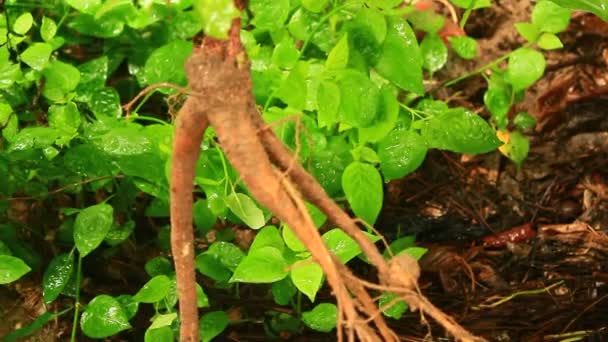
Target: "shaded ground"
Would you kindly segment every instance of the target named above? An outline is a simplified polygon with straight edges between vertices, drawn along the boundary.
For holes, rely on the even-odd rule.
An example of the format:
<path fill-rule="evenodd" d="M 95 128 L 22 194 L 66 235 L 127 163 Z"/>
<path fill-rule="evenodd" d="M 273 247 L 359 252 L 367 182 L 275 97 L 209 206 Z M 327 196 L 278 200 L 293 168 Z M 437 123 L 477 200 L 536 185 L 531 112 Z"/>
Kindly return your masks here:
<path fill-rule="evenodd" d="M 377 228 L 390 238 L 415 233 L 420 244 L 430 249 L 421 262 L 424 273 L 420 284 L 423 291 L 431 300 L 470 330 L 493 341 L 608 341 L 608 175 L 606 171 L 608 166 L 608 90 L 606 60 L 608 53 L 608 25 L 587 14 L 576 13 L 569 30 L 561 35 L 566 48 L 548 54 L 548 75 L 528 92 L 525 100 L 514 112 L 527 110 L 539 120 L 536 130 L 528 132 L 532 146 L 529 157 L 519 170 L 498 152 L 470 158 L 434 151 L 419 170 L 405 179 L 388 184 L 385 206 Z M 496 58 L 521 45 L 522 41 L 513 29 L 513 22 L 528 20 L 531 1 L 503 0 L 491 9 L 474 12 L 466 30 L 481 43 L 481 60 L 474 62 L 451 61 L 454 67 L 436 77 L 437 82 L 454 77 Z M 85 276 L 84 300 L 101 292 L 116 294 L 136 292 L 146 279 L 143 267 L 145 261 L 159 253 L 157 245 L 149 244 L 139 250 L 127 244 L 109 255 L 93 255 L 83 268 L 91 272 Z M 246 285 L 241 287 L 239 300 L 209 286 L 208 296 L 215 299 L 213 305 L 229 310 L 233 318 L 242 322 L 228 329 L 222 338 L 238 341 L 265 341 L 271 320 L 268 311 L 290 312 L 274 305 L 266 290 Z M 9 288 L 0 288 L 0 336 L 14 327 L 39 315 L 42 311 L 39 283 L 20 282 Z M 481 109 L 485 80 L 475 77 L 437 94 L 439 98 L 450 99 L 452 104 Z M 420 321 L 418 313 L 408 313 L 403 320 L 389 322 L 404 341 L 423 341 L 430 331 Z M 67 341 L 71 317 L 67 315 L 44 328 L 32 341 Z M 27 203 L 14 202 L 11 214 L 44 219 L 47 209 Z M 150 241 L 166 222 L 146 220 L 137 224 L 150 229 L 137 229 L 138 241 Z M 307 332 L 301 336 L 274 331 L 284 338 L 318 341 L 333 340 L 332 336 Z M 143 331 L 153 313 L 142 306 L 138 319 Z M 112 340 L 143 340 L 142 331 L 126 333 Z M 241 242 L 250 241 L 249 231 L 233 228 Z M 432 340 L 443 341 L 441 329 L 432 329 Z M 496 239 L 505 230 L 511 232 L 511 239 Z M 319 295 L 321 301 L 332 297 L 326 290 Z M 67 301 L 55 305 L 64 308 L 72 304 Z"/>

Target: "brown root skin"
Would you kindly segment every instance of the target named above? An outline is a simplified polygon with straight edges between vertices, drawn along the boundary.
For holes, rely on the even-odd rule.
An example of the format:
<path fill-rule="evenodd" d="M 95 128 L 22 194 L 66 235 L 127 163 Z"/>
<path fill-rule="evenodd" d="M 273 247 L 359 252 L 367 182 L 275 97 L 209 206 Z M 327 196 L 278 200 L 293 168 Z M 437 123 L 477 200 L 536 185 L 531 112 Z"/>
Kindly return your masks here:
<path fill-rule="evenodd" d="M 200 146 L 204 132 L 208 126 L 208 121 L 206 117 L 200 110 L 199 103 L 191 96 L 185 103 L 179 112 L 175 127 L 171 175 L 170 207 L 171 211 L 171 244 L 176 274 L 177 290 L 179 294 L 179 306 L 181 323 L 180 336 L 180 341 L 187 342 L 199 342 L 199 332 L 194 253 L 193 241 L 194 241 L 192 212 L 193 208 L 193 182 L 196 170 L 196 165 L 200 152 Z"/>

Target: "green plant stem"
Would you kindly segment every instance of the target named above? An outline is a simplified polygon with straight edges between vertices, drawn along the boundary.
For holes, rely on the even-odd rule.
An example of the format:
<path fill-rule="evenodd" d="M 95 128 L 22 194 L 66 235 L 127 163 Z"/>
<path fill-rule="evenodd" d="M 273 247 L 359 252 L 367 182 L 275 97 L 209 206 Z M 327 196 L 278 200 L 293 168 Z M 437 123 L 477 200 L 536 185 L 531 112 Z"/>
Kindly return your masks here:
<path fill-rule="evenodd" d="M 158 123 L 164 125 L 168 125 L 169 123 L 160 119 L 148 116 L 136 115 L 130 115 L 132 116 L 128 117 L 134 121 L 145 121 Z"/>
<path fill-rule="evenodd" d="M 78 255 L 78 259 L 76 273 L 76 290 L 75 299 L 74 314 L 72 330 L 71 335 L 71 342 L 76 342 L 76 333 L 78 322 L 79 311 L 80 305 L 79 301 L 80 297 L 81 275 L 82 263 L 82 258 L 79 252 Z"/>

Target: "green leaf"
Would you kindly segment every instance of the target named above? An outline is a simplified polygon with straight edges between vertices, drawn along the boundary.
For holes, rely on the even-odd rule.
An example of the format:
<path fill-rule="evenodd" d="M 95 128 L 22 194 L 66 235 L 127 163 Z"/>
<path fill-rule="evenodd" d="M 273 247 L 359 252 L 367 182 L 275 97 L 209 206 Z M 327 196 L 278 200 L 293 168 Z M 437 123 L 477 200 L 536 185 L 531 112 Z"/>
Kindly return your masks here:
<path fill-rule="evenodd" d="M 144 342 L 171 342 L 175 340 L 172 328 L 168 326 L 162 326 L 164 327 L 156 328 L 152 329 L 151 327 L 146 330 L 144 337 Z"/>
<path fill-rule="evenodd" d="M 161 256 L 157 256 L 147 261 L 144 267 L 147 274 L 152 277 L 159 275 L 169 275 L 173 273 L 173 266 L 171 262 L 166 258 Z"/>
<path fill-rule="evenodd" d="M 41 37 L 45 42 L 49 42 L 50 41 L 55 37 L 57 30 L 57 26 L 54 20 L 45 16 L 45 17 L 42 18 L 42 23 L 40 29 L 40 33 Z"/>
<path fill-rule="evenodd" d="M 116 299 L 120 304 L 124 311 L 128 320 L 132 319 L 137 313 L 139 306 L 139 302 L 133 300 L 133 296 L 125 294 L 117 297 L 116 298 Z"/>
<path fill-rule="evenodd" d="M 71 65 L 55 60 L 48 65 L 43 71 L 43 74 L 46 80 L 43 95 L 48 99 L 54 102 L 65 102 L 68 93 L 74 90 L 80 81 L 80 73 L 78 69 Z"/>
<path fill-rule="evenodd" d="M 13 256 L 7 255 L 0 255 L 0 285 L 8 284 L 17 280 L 30 271 L 31 269 L 24 261 L 19 258 Z"/>
<path fill-rule="evenodd" d="M 384 258 L 388 259 L 391 257 L 396 255 L 407 248 L 415 246 L 415 236 L 409 235 L 397 239 L 391 242 L 389 246 L 383 253 Z"/>
<path fill-rule="evenodd" d="M 75 244 L 81 255 L 81 257 L 84 257 L 97 248 L 103 241 L 113 224 L 113 207 L 107 204 L 98 204 L 86 208 L 79 212 L 74 223 L 74 238 Z"/>
<path fill-rule="evenodd" d="M 420 47 L 422 53 L 423 61 L 423 65 L 425 69 L 429 70 L 429 72 L 433 73 L 437 71 L 443 67 L 447 61 L 448 52 L 447 48 L 440 37 L 436 34 L 427 34 L 421 42 Z"/>
<path fill-rule="evenodd" d="M 314 303 L 316 295 L 323 282 L 323 272 L 320 266 L 310 257 L 307 259 L 297 262 L 291 266 L 290 277 L 296 288 L 303 293 Z"/>
<path fill-rule="evenodd" d="M 317 95 L 317 100 L 318 108 L 317 119 L 319 128 L 329 127 L 338 122 L 338 110 L 340 106 L 340 89 L 336 83 L 329 81 L 322 81 L 319 85 Z"/>
<path fill-rule="evenodd" d="M 249 253 L 256 250 L 267 246 L 276 248 L 282 252 L 285 246 L 285 245 L 278 229 L 274 226 L 266 226 L 257 233 L 255 238 L 253 242 L 249 248 Z"/>
<path fill-rule="evenodd" d="M 273 63 L 280 68 L 287 69 L 293 68 L 297 62 L 300 56 L 300 54 L 294 43 L 293 39 L 286 35 L 283 40 L 276 45 L 273 51 L 272 58 Z"/>
<path fill-rule="evenodd" d="M 61 293 L 69 281 L 72 275 L 74 266 L 74 258 L 73 254 L 60 254 L 51 260 L 44 274 L 42 283 L 43 293 L 43 297 L 46 304 L 53 302 Z"/>
<path fill-rule="evenodd" d="M 507 124 L 507 115 L 512 105 L 512 101 L 511 92 L 509 88 L 502 86 L 498 87 L 490 85 L 490 86 L 484 95 L 484 102 L 490 112 L 495 120 L 499 129 L 504 129 Z"/>
<path fill-rule="evenodd" d="M 81 12 L 88 13 L 90 14 L 95 13 L 102 3 L 102 0 L 65 0 L 66 3 L 77 10 Z"/>
<path fill-rule="evenodd" d="M 252 229 L 258 229 L 264 226 L 266 220 L 265 220 L 263 212 L 250 197 L 242 193 L 234 192 L 224 198 L 229 209 L 240 219 Z"/>
<path fill-rule="evenodd" d="M 382 207 L 383 199 L 383 191 L 382 180 L 378 170 L 371 165 L 359 162 L 352 162 L 344 171 L 342 175 L 342 187 L 352 210 L 359 217 L 369 224 L 374 224 Z"/>
<path fill-rule="evenodd" d="M 104 240 L 108 245 L 112 246 L 116 246 L 122 243 L 128 239 L 134 231 L 135 227 L 135 222 L 132 220 L 130 220 L 121 225 L 113 224 L 110 230 L 106 236 Z"/>
<path fill-rule="evenodd" d="M 427 249 L 422 247 L 412 246 L 413 247 L 409 247 L 398 253 L 397 252 L 397 256 L 404 254 L 407 254 L 417 260 L 421 260 L 419 259 L 429 250 Z"/>
<path fill-rule="evenodd" d="M 18 34 L 20 35 L 24 35 L 29 31 L 33 24 L 33 17 L 31 13 L 27 12 L 24 12 L 26 13 L 21 14 L 15 21 L 13 25 L 13 31 Z"/>
<path fill-rule="evenodd" d="M 403 177 L 416 170 L 422 163 L 426 157 L 427 149 L 426 143 L 423 138 L 418 133 L 411 131 L 394 130 L 380 142 L 378 148 L 378 153 L 380 160 L 380 166 L 383 174 L 386 180 L 398 179 Z"/>
<path fill-rule="evenodd" d="M 423 31 L 429 34 L 435 34 L 439 32 L 445 25 L 446 18 L 442 15 L 430 9 L 424 10 L 414 11 L 408 15 L 407 20 L 411 22 L 413 26 L 416 31 Z"/>
<path fill-rule="evenodd" d="M 368 142 L 377 142 L 382 139 L 392 130 L 396 123 L 399 113 L 399 103 L 392 90 L 388 87 L 384 87 L 380 92 L 380 97 L 378 102 L 378 106 L 376 120 L 372 126 L 359 128 L 358 130 L 359 134 L 359 139 L 361 143 Z"/>
<path fill-rule="evenodd" d="M 279 281 L 273 283 L 271 289 L 274 301 L 279 305 L 288 305 L 292 297 L 297 293 L 297 289 L 294 285 L 291 279 L 287 277 Z"/>
<path fill-rule="evenodd" d="M 543 33 L 538 41 L 538 46 L 543 49 L 545 50 L 549 50 L 558 49 L 563 47 L 563 43 L 561 41 L 555 34 L 551 33 Z"/>
<path fill-rule="evenodd" d="M 99 295 L 91 300 L 82 314 L 80 322 L 81 328 L 84 334 L 88 337 L 102 339 L 114 335 L 121 331 L 131 328 L 126 315 L 120 303 L 114 298 L 108 295 Z"/>
<path fill-rule="evenodd" d="M 452 3 L 457 6 L 462 8 L 469 9 L 476 9 L 480 8 L 489 7 L 492 5 L 491 0 L 451 0 Z"/>
<path fill-rule="evenodd" d="M 608 21 L 608 0 L 553 0 L 551 1 L 563 7 L 576 10 L 582 10 L 591 12 L 595 14 L 604 20 Z"/>
<path fill-rule="evenodd" d="M 214 280 L 223 282 L 229 280 L 232 274 L 233 273 L 216 258 L 210 255 L 202 253 L 197 256 L 195 260 L 196 267 L 199 272 L 204 275 Z"/>
<path fill-rule="evenodd" d="M 392 82 L 403 90 L 410 91 L 417 94 L 424 94 L 422 69 L 423 61 L 421 52 L 416 39 L 415 33 L 405 20 L 396 18 L 390 18 L 388 25 L 388 29 L 386 37 L 381 48 L 381 52 L 375 67 L 376 71 L 382 76 Z"/>
<path fill-rule="evenodd" d="M 178 40 L 169 43 L 154 50 L 147 59 L 144 68 L 145 81 L 149 84 L 153 84 L 163 82 L 168 82 L 180 85 L 186 85 L 187 81 L 184 68 L 184 63 L 191 53 L 193 46 L 191 42 Z M 173 93 L 173 89 L 160 89 L 165 93 Z"/>
<path fill-rule="evenodd" d="M 153 318 L 152 323 L 149 328 L 150 329 L 157 329 L 163 327 L 170 327 L 172 323 L 176 320 L 178 316 L 177 313 L 173 312 L 168 314 L 163 314 L 157 315 Z"/>
<path fill-rule="evenodd" d="M 535 42 L 539 39 L 540 32 L 538 28 L 535 24 L 527 22 L 519 22 L 514 24 L 515 27 L 519 34 L 523 37 L 529 42 Z"/>
<path fill-rule="evenodd" d="M 348 63 L 349 57 L 348 32 L 342 36 L 342 37 L 330 51 L 326 60 L 325 65 L 326 70 L 330 71 L 335 70 L 341 70 L 346 68 Z"/>
<path fill-rule="evenodd" d="M 76 104 L 72 102 L 69 102 L 65 105 L 51 105 L 48 110 L 48 120 L 49 126 L 67 134 L 75 134 L 77 131 L 81 123 L 81 117 Z"/>
<path fill-rule="evenodd" d="M 461 58 L 469 60 L 473 59 L 477 56 L 478 50 L 478 45 L 476 40 L 470 37 L 466 36 L 458 36 L 456 37 L 448 37 L 449 42 L 454 50 Z"/>
<path fill-rule="evenodd" d="M 327 303 L 322 303 L 315 306 L 311 311 L 303 312 L 302 315 L 302 321 L 310 328 L 317 331 L 328 333 L 336 327 L 337 317 L 337 308 L 335 304 Z"/>
<path fill-rule="evenodd" d="M 221 241 L 213 243 L 205 253 L 215 258 L 221 262 L 221 264 L 228 268 L 229 270 L 234 271 L 244 258 L 245 256 L 244 252 L 239 248 L 235 245 L 231 243 Z"/>
<path fill-rule="evenodd" d="M 521 165 L 526 158 L 528 154 L 530 145 L 529 143 L 529 139 L 518 131 L 510 133 L 509 141 L 501 147 L 501 151 L 511 160 L 518 165 Z"/>
<path fill-rule="evenodd" d="M 570 10 L 560 6 L 551 1 L 546 0 L 542 0 L 537 3 L 532 12 L 532 22 L 541 32 L 556 33 L 564 31 L 567 27 L 569 23 L 571 14 Z"/>
<path fill-rule="evenodd" d="M 202 342 L 206 342 L 210 341 L 217 336 L 226 329 L 229 323 L 229 318 L 226 312 L 222 311 L 215 311 L 204 314 L 201 318 L 199 322 L 199 327 L 201 334 L 201 338 Z"/>
<path fill-rule="evenodd" d="M 242 261 L 235 270 L 230 282 L 265 283 L 271 283 L 283 279 L 288 273 L 288 266 L 279 249 L 272 247 L 263 247 L 250 252 Z"/>
<path fill-rule="evenodd" d="M 13 113 L 12 107 L 9 104 L 5 103 L 0 103 L 0 127 L 3 127 L 7 125 L 12 113 Z"/>
<path fill-rule="evenodd" d="M 536 124 L 536 118 L 528 113 L 526 112 L 520 112 L 515 116 L 514 121 L 513 121 L 516 126 L 522 129 L 528 129 L 533 128 Z"/>
<path fill-rule="evenodd" d="M 337 83 L 340 89 L 340 108 L 341 114 L 340 121 L 351 126 L 358 127 L 367 127 L 373 124 L 377 114 L 379 95 L 379 89 L 367 76 L 360 72 L 352 69 L 348 69 L 341 72 L 338 77 Z"/>
<path fill-rule="evenodd" d="M 138 302 L 145 303 L 154 303 L 158 302 L 164 298 L 168 294 L 171 284 L 170 278 L 165 275 L 157 275 L 151 279 L 133 296 L 133 300 Z"/>
<path fill-rule="evenodd" d="M 195 203 L 193 209 L 193 216 L 194 222 L 200 233 L 204 234 L 212 229 L 217 220 L 217 216 L 213 214 L 209 207 L 208 199 L 198 199 Z"/>
<path fill-rule="evenodd" d="M 112 87 L 106 87 L 99 89 L 95 90 L 91 96 L 88 102 L 89 107 L 94 114 L 98 117 L 100 116 L 119 117 L 122 115 L 122 112 L 119 95 L 116 89 Z"/>
<path fill-rule="evenodd" d="M 308 62 L 299 62 L 287 75 L 287 77 L 282 81 L 280 86 L 277 91 L 276 96 L 290 107 L 294 109 L 300 110 L 304 109 L 306 105 L 307 89 L 306 79 L 308 74 L 309 64 Z"/>
<path fill-rule="evenodd" d="M 383 314 L 388 317 L 395 319 L 400 319 L 405 312 L 408 308 L 408 304 L 402 300 L 397 300 L 398 296 L 396 294 L 388 292 L 384 292 L 382 296 L 379 301 L 379 305 L 382 310 Z M 390 308 L 386 306 L 391 305 Z"/>
<path fill-rule="evenodd" d="M 381 45 L 385 38 L 387 33 L 386 17 L 378 11 L 374 9 L 364 7 L 359 10 L 353 20 L 349 24 L 348 39 L 353 51 L 364 58 L 367 63 L 374 64 L 378 61 Z"/>
<path fill-rule="evenodd" d="M 356 241 L 339 228 L 335 228 L 323 234 L 322 238 L 329 251 L 337 257 L 341 262 L 345 264 L 352 259 L 361 253 L 361 250 Z M 366 234 L 372 242 L 375 242 L 380 238 Z"/>
<path fill-rule="evenodd" d="M 302 6 L 309 11 L 315 13 L 322 12 L 325 8 L 327 6 L 328 0 L 302 0 Z"/>
<path fill-rule="evenodd" d="M 531 86 L 539 79 L 543 76 L 545 68 L 545 60 L 543 55 L 538 51 L 528 48 L 520 48 L 512 52 L 509 58 L 506 76 L 510 83 L 512 84 L 515 91 L 521 91 Z"/>
<path fill-rule="evenodd" d="M 197 302 L 197 306 L 198 308 L 202 308 L 209 307 L 209 300 L 207 295 L 204 291 L 202 287 L 197 283 L 196 286 Z"/>
<path fill-rule="evenodd" d="M 252 24 L 261 30 L 266 30 L 273 31 L 280 28 L 285 22 L 287 20 L 290 8 L 289 0 L 251 0 L 249 3 L 249 8 L 253 13 L 253 17 Z"/>
<path fill-rule="evenodd" d="M 25 50 L 21 53 L 20 57 L 23 62 L 33 69 L 39 71 L 43 69 L 47 64 L 49 60 L 50 56 L 52 52 L 52 45 L 45 43 L 33 43 Z"/>
<path fill-rule="evenodd" d="M 286 225 L 285 224 L 282 230 L 282 236 L 283 240 L 289 249 L 295 252 L 302 252 L 307 251 L 306 247 L 296 235 L 290 227 Z"/>
<path fill-rule="evenodd" d="M 203 29 L 205 34 L 218 39 L 226 39 L 233 19 L 239 17 L 240 14 L 238 10 L 234 5 L 233 0 L 194 0 L 193 3 L 195 11 L 203 23 Z"/>
<path fill-rule="evenodd" d="M 14 84 L 14 82 L 21 78 L 21 69 L 19 64 L 15 64 L 7 62 L 0 62 L 0 89 L 4 89 L 9 88 Z"/>
<path fill-rule="evenodd" d="M 477 114 L 463 108 L 454 108 L 434 116 L 423 123 L 421 134 L 426 140 L 429 148 L 436 148 L 460 153 L 471 154 L 477 154 L 486 153 L 495 149 L 501 144 L 491 126 Z"/>

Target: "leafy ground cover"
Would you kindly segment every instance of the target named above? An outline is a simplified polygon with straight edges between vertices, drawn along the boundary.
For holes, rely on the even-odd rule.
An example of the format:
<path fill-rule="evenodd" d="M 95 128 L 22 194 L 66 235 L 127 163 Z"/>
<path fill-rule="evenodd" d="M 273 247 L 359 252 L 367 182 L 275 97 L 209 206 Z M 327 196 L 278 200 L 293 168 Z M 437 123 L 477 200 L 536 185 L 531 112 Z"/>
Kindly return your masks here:
<path fill-rule="evenodd" d="M 448 321 L 420 325 L 419 312 L 408 312 L 408 299 L 381 276 L 384 260 L 419 260 L 422 277 L 415 262 L 407 268 L 421 292 L 472 333 L 490 340 L 581 339 L 603 333 L 607 242 L 605 234 L 605 121 L 602 113 L 605 76 L 606 7 L 599 1 L 464 1 L 403 3 L 399 1 L 250 1 L 245 11 L 230 1 L 53 1 L 48 2 L 4 1 L 0 23 L 0 172 L 0 275 L 3 323 L 0 332 L 8 342 L 19 338 L 71 340 L 98 339 L 168 341 L 175 339 L 185 316 L 176 311 L 189 305 L 202 316 L 194 322 L 205 342 L 217 337 L 247 340 L 275 338 L 335 339 L 336 323 L 350 320 L 346 293 L 359 291 L 353 284 L 380 283 L 367 288 L 356 314 L 372 319 L 382 338 L 420 339 L 429 333 L 441 337 Z M 193 245 L 192 288 L 184 289 L 175 239 L 176 216 L 170 209 L 184 213 L 185 226 L 195 227 L 194 236 L 184 235 L 181 243 Z M 327 194 L 359 220 L 359 227 L 323 205 L 317 194 Z M 226 38 L 235 70 L 207 61 Z M 194 198 L 171 199 L 171 185 L 189 187 L 194 178 Z M 297 182 L 308 172 L 320 183 L 320 193 Z M 264 199 L 275 184 L 283 184 L 284 200 Z M 272 150 L 272 138 L 283 143 L 297 160 Z M 184 148 L 196 152 L 190 166 L 180 169 Z M 244 118 L 228 122 L 227 114 L 240 108 Z M 322 245 L 338 259 L 324 262 Z M 375 242 L 380 262 L 365 248 Z M 238 16 L 243 30 L 228 32 Z M 261 172 L 266 152 L 273 163 Z M 243 126 L 253 112 L 252 127 Z M 339 267 L 348 263 L 355 275 Z"/>

